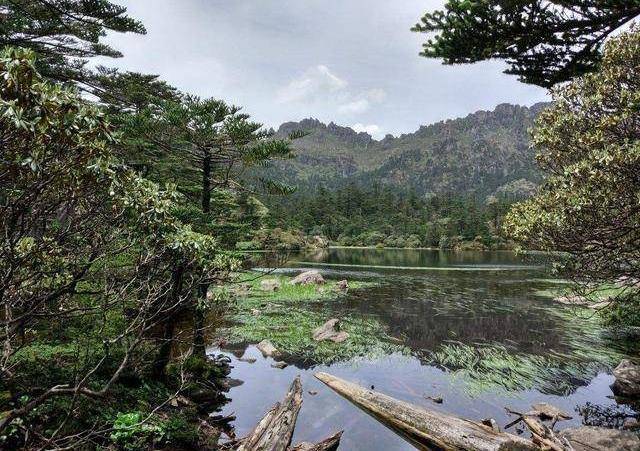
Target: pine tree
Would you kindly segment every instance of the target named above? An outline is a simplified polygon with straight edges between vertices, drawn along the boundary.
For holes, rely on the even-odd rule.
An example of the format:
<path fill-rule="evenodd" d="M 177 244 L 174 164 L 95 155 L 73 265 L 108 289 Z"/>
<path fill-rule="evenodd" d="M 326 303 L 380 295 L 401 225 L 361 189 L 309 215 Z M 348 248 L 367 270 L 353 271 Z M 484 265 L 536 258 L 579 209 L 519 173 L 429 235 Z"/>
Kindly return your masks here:
<path fill-rule="evenodd" d="M 521 81 L 547 87 L 593 70 L 598 66 L 602 56 L 602 48 L 607 37 L 640 15 L 640 4 L 637 0 L 625 1 L 599 1 L 493 0 L 482 1 L 462 0 L 448 0 L 444 9 L 425 14 L 419 23 L 413 27 L 413 31 L 436 35 L 424 44 L 421 55 L 430 58 L 442 58 L 445 64 L 471 63 L 496 58 L 506 60 L 510 67 L 504 73 L 517 75 Z"/>
<path fill-rule="evenodd" d="M 126 7 L 118 5 L 106 0 L 0 0 L 0 47 L 10 46 L 27 48 L 35 52 L 39 71 L 44 77 L 67 83 L 91 83 L 92 73 L 85 67 L 88 58 L 99 56 L 116 58 L 122 56 L 120 52 L 101 41 L 108 31 L 126 33 L 144 34 L 146 31 L 142 23 L 126 15 Z"/>

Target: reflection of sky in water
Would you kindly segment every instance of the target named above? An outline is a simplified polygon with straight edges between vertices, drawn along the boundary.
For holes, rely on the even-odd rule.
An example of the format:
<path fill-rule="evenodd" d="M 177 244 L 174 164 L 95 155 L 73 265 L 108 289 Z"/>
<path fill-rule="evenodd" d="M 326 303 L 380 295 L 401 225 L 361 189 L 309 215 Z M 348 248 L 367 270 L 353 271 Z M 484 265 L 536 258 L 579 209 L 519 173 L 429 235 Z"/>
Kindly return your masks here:
<path fill-rule="evenodd" d="M 290 267 L 312 267 L 319 269 L 327 278 L 372 280 L 380 283 L 376 287 L 352 292 L 340 300 L 326 304 L 331 316 L 359 315 L 377 319 L 384 325 L 389 335 L 400 340 L 412 350 L 412 356 L 391 356 L 375 361 L 363 360 L 313 368 L 313 361 L 277 371 L 251 346 L 246 353 L 259 359 L 255 364 L 236 362 L 232 377 L 243 380 L 243 386 L 232 389 L 230 396 L 233 400 L 224 410 L 238 414 L 236 426 L 240 435 L 249 431 L 272 404 L 281 398 L 296 374 L 302 374 L 305 391 L 305 400 L 296 431 L 296 440 L 318 440 L 339 429 L 346 429 L 341 449 L 367 449 L 371 450 L 414 449 L 311 377 L 314 371 L 324 371 L 380 390 L 400 399 L 474 419 L 493 418 L 503 425 L 510 421 L 503 407 L 526 411 L 533 402 L 547 401 L 572 413 L 577 406 L 592 402 L 605 407 L 616 405 L 609 397 L 612 378 L 606 373 L 611 361 L 596 356 L 616 345 L 603 341 L 592 320 L 585 319 L 576 311 L 555 304 L 535 293 L 561 285 L 540 269 L 546 257 L 538 255 L 524 257 L 505 252 L 467 252 L 459 253 L 435 251 L 355 249 L 328 249 L 291 257 Z M 516 392 L 486 388 L 472 396 L 463 387 L 462 377 L 433 365 L 431 352 L 441 350 L 443 345 L 463 346 L 472 350 L 480 346 L 495 345 L 511 355 L 551 360 L 559 368 L 552 368 L 544 382 Z M 422 395 L 444 396 L 444 405 L 434 405 Z M 457 268 L 457 271 L 419 271 L 410 268 Z M 576 413 L 576 419 L 563 425 L 580 424 L 580 416 Z M 307 390 L 319 391 L 316 396 L 308 395 Z M 352 267 L 323 266 L 322 263 Z"/>

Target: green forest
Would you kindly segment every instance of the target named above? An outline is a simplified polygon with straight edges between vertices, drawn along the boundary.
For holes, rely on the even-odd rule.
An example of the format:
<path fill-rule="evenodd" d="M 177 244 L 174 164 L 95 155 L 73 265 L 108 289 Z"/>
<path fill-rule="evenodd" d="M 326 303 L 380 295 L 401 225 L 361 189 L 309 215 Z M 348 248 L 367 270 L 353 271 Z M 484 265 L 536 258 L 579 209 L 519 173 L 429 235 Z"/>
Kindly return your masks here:
<path fill-rule="evenodd" d="M 277 130 L 264 126 L 241 107 L 227 101 L 183 92 L 158 76 L 93 64 L 121 56 L 106 35 L 147 33 L 143 23 L 128 15 L 126 6 L 106 0 L 0 0 L 0 450 L 273 449 L 337 449 L 340 434 L 316 445 L 290 446 L 297 413 L 278 422 L 267 416 L 246 439 L 228 431 L 235 416 L 220 413 L 234 384 L 231 357 L 220 350 L 225 342 L 275 344 L 288 355 L 304 355 L 299 369 L 369 356 L 412 353 L 402 339 L 411 331 L 391 331 L 372 315 L 357 317 L 344 312 L 344 330 L 326 330 L 320 302 L 335 302 L 384 282 L 341 277 L 327 285 L 319 274 L 300 282 L 286 274 L 264 275 L 254 265 L 255 250 L 288 251 L 348 247 L 440 249 L 454 260 L 466 251 L 514 250 L 559 255 L 553 275 L 574 290 L 564 298 L 597 305 L 597 326 L 636 331 L 640 324 L 640 31 L 629 23 L 640 15 L 638 2 L 550 2 L 517 2 L 448 0 L 441 9 L 426 14 L 412 31 L 429 34 L 421 55 L 451 64 L 466 64 L 496 58 L 507 61 L 507 74 L 550 90 L 552 102 L 526 107 L 507 105 L 419 128 L 415 133 L 376 140 L 366 133 L 313 120 L 284 124 Z M 532 390 L 528 370 L 546 367 L 540 358 L 507 360 L 507 349 L 478 348 L 456 357 L 476 366 L 480 354 L 488 369 L 521 380 L 510 385 Z M 524 449 L 569 451 L 571 445 L 525 415 L 520 418 L 531 431 L 523 436 L 476 426 L 496 439 L 523 443 Z M 623 354 L 617 349 L 594 360 L 606 370 Z M 448 449 L 487 449 L 449 445 L 449 437 L 426 440 Z M 450 297 L 457 302 L 474 290 L 467 287 Z M 295 380 L 288 400 L 303 396 Z M 624 355 L 638 375 L 637 355 Z M 455 334 L 447 332 L 448 352 L 455 348 Z M 282 369 L 297 362 L 294 358 L 270 366 Z M 434 353 L 428 358 L 445 362 L 452 356 Z M 273 411 L 288 415 L 286 401 Z M 579 349 L 583 357 L 601 348 Z M 583 375 L 592 369 L 576 362 Z M 273 391 L 268 380 L 261 391 Z M 437 397 L 418 396 L 438 404 Z"/>
<path fill-rule="evenodd" d="M 501 234 L 503 217 L 515 199 L 507 195 L 486 199 L 458 194 L 448 195 L 419 196 L 416 192 L 403 192 L 392 187 L 374 186 L 370 189 L 360 188 L 356 184 L 332 190 L 321 189 L 316 192 L 295 193 L 285 198 L 271 199 L 269 221 L 272 234 L 274 229 L 300 231 L 303 238 L 291 242 L 314 245 L 313 236 L 324 237 L 330 243 L 342 246 L 374 246 L 407 248 L 432 247 L 446 249 L 456 248 L 483 249 L 487 248 L 504 249 L 511 245 Z M 262 237 L 258 236 L 256 245 L 262 244 Z"/>

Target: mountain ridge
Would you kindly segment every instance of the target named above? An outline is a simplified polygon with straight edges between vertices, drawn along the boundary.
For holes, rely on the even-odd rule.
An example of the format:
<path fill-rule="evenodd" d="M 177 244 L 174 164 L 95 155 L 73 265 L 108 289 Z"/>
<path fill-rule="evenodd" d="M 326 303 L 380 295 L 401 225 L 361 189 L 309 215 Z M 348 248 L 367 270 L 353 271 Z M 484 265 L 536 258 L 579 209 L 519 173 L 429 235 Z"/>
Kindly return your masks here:
<path fill-rule="evenodd" d="M 446 193 L 489 195 L 504 186 L 519 180 L 537 184 L 541 178 L 535 163 L 534 150 L 530 148 L 528 131 L 537 115 L 549 103 L 538 103 L 531 106 L 524 106 L 501 103 L 492 110 L 480 110 L 458 118 L 452 118 L 421 126 L 415 132 L 394 136 L 388 135 L 380 141 L 365 132 L 358 132 L 349 127 L 341 126 L 331 122 L 327 124 L 313 118 L 283 123 L 276 133 L 281 136 L 300 131 L 309 132 L 307 136 L 297 141 L 298 155 L 295 159 L 280 163 L 270 170 L 269 175 L 306 190 L 319 186 L 331 189 L 349 183 L 366 185 L 374 182 L 413 190 L 421 194 Z"/>

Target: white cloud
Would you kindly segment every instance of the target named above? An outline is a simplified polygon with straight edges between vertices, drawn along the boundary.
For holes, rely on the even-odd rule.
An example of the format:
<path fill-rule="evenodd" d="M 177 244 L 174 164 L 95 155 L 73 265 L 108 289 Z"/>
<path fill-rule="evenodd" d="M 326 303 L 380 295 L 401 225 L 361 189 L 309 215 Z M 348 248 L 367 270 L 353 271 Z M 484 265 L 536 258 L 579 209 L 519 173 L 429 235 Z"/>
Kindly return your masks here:
<path fill-rule="evenodd" d="M 355 131 L 359 133 L 361 132 L 365 132 L 369 134 L 373 137 L 377 139 L 382 138 L 382 130 L 378 125 L 372 124 L 367 125 L 359 123 L 354 124 L 350 127 Z"/>
<path fill-rule="evenodd" d="M 352 100 L 339 106 L 338 109 L 338 113 L 343 114 L 359 114 L 368 111 L 372 105 L 382 103 L 386 98 L 386 93 L 383 89 L 375 88 L 367 91 L 357 96 L 352 96 Z"/>
<path fill-rule="evenodd" d="M 347 82 L 332 73 L 328 67 L 324 65 L 318 65 L 307 70 L 301 77 L 294 79 L 278 91 L 277 96 L 278 103 L 290 103 L 314 101 L 321 97 L 343 90 L 347 87 Z"/>
<path fill-rule="evenodd" d="M 384 101 L 386 99 L 387 95 L 386 91 L 382 89 L 378 88 L 375 88 L 370 90 L 365 93 L 366 98 L 375 103 L 380 103 Z"/>
<path fill-rule="evenodd" d="M 353 100 L 354 101 L 343 104 L 338 107 L 338 112 L 342 114 L 354 114 L 361 113 L 367 111 L 370 107 L 370 102 L 366 99 Z"/>
<path fill-rule="evenodd" d="M 322 107 L 329 111 L 343 115 L 352 116 L 363 113 L 371 109 L 373 105 L 383 102 L 386 98 L 386 93 L 383 89 L 377 88 L 359 91 L 352 89 L 347 81 L 334 73 L 327 65 L 318 65 L 309 68 L 299 77 L 292 80 L 277 91 L 276 99 L 279 104 L 302 105 L 309 107 Z"/>

